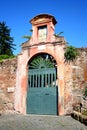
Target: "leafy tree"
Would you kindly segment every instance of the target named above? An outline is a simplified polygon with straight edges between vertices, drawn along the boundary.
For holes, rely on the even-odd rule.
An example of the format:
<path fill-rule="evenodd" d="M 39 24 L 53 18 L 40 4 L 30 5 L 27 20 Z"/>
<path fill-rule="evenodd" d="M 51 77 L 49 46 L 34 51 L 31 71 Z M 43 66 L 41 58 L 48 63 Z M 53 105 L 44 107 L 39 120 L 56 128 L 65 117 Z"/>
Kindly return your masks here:
<path fill-rule="evenodd" d="M 12 31 L 8 28 L 9 27 L 5 25 L 7 24 L 3 21 L 4 22 L 0 22 L 0 55 L 5 55 L 5 54 L 9 55 L 13 55 L 13 51 L 15 48 L 13 47 L 17 45 L 13 44 L 13 37 L 10 36 L 10 32 Z"/>

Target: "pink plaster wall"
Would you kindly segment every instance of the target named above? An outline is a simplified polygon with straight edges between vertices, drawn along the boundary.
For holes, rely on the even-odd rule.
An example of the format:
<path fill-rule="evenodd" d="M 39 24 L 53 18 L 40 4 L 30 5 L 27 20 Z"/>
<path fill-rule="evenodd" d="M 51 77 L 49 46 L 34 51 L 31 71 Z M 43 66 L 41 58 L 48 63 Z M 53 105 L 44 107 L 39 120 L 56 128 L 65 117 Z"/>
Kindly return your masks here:
<path fill-rule="evenodd" d="M 58 103 L 58 107 L 59 115 L 63 115 L 64 113 L 64 55 L 65 41 L 63 37 L 62 37 L 62 41 L 60 44 L 59 42 L 61 38 L 61 37 L 60 37 L 56 39 L 53 34 L 54 34 L 54 25 L 53 21 L 47 18 L 47 22 L 45 17 L 45 21 L 41 22 L 40 18 L 39 17 L 40 22 L 34 21 L 33 22 L 33 32 L 31 40 L 23 45 L 22 47 L 22 51 L 20 55 L 18 55 L 18 63 L 17 76 L 17 80 L 15 98 L 15 109 L 20 112 L 26 114 L 26 105 L 27 87 L 27 82 L 28 78 L 27 73 L 28 75 L 27 65 L 28 61 L 32 58 L 31 57 L 39 53 L 47 53 L 53 56 L 55 59 L 57 63 L 57 69 L 58 81 L 57 79 L 58 87 Z M 37 26 L 41 26 L 42 25 L 47 25 L 48 33 L 47 37 L 47 41 L 43 42 L 44 43 L 39 43 L 38 41 L 37 34 L 38 34 L 37 30 Z M 26 47 L 26 45 L 28 46 L 30 47 Z"/>

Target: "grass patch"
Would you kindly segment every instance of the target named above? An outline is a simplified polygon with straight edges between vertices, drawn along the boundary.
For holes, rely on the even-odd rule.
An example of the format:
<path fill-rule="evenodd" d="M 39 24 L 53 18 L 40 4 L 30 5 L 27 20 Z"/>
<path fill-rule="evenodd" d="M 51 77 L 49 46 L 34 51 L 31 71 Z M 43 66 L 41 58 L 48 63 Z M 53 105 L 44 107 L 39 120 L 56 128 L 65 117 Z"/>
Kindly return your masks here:
<path fill-rule="evenodd" d="M 6 55 L 0 55 L 0 62 L 1 62 L 5 59 L 10 59 L 16 57 L 15 55 L 10 55 L 12 56 Z"/>

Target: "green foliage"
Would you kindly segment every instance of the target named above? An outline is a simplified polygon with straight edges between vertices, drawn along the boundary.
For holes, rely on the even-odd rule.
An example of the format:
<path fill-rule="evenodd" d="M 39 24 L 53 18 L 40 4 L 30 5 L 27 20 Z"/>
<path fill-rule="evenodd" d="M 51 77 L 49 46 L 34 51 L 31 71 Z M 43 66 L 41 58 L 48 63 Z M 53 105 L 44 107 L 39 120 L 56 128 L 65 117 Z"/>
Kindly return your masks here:
<path fill-rule="evenodd" d="M 16 56 L 12 55 L 10 56 L 8 55 L 0 55 L 0 62 L 1 62 L 5 59 L 14 58 Z"/>
<path fill-rule="evenodd" d="M 29 35 L 25 35 L 21 37 L 24 38 L 25 38 L 29 40 L 31 39 L 31 36 Z M 33 30 L 31 29 L 28 31 L 33 32 Z"/>
<path fill-rule="evenodd" d="M 71 46 L 67 46 L 67 47 L 64 54 L 65 58 L 65 61 L 72 61 L 77 57 L 78 53 L 75 47 Z"/>
<path fill-rule="evenodd" d="M 87 116 L 87 110 L 85 110 L 81 113 L 86 116 Z"/>
<path fill-rule="evenodd" d="M 26 38 L 26 39 L 30 40 L 31 36 L 25 35 L 27 36 L 23 36 L 22 38 Z"/>
<path fill-rule="evenodd" d="M 86 98 L 87 96 L 87 85 L 84 90 L 84 94 L 83 94 Z"/>
<path fill-rule="evenodd" d="M 55 37 L 59 37 L 63 32 L 59 32 L 58 34 L 54 34 Z"/>
<path fill-rule="evenodd" d="M 5 25 L 7 24 L 3 21 L 4 22 L 0 22 L 0 55 L 6 55 L 4 54 L 9 55 L 13 55 L 13 51 L 15 48 L 13 47 L 17 45 L 13 44 L 13 37 L 10 36 L 10 32 L 12 31 L 8 28 L 9 27 Z"/>

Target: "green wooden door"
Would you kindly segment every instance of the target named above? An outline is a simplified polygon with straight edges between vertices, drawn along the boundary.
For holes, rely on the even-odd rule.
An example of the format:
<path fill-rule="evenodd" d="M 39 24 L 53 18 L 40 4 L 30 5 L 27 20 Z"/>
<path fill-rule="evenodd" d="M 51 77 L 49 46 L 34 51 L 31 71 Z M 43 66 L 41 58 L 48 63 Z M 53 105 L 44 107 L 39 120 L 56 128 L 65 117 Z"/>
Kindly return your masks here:
<path fill-rule="evenodd" d="M 27 113 L 30 114 L 42 114 L 57 115 L 58 111 L 57 109 L 58 101 L 58 92 L 57 88 L 58 88 L 56 85 L 56 72 L 55 68 L 47 68 L 42 69 L 35 69 L 29 70 L 29 84 L 27 94 Z"/>

